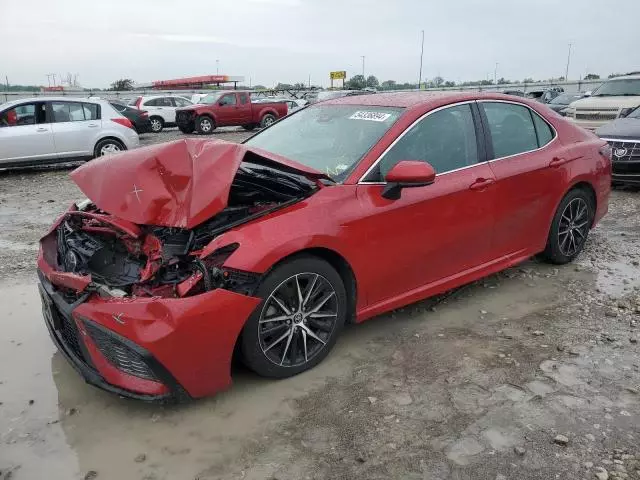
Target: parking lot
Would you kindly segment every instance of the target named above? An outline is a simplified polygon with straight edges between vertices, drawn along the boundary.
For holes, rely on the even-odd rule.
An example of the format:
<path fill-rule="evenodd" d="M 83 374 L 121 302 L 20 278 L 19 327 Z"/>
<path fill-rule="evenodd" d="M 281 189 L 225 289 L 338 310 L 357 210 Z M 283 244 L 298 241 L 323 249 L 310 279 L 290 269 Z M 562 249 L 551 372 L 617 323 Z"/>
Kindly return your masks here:
<path fill-rule="evenodd" d="M 2 293 L 0 355 L 0 479 L 148 479 L 391 479 L 547 479 L 620 478 L 640 478 L 640 351 L 638 346 L 640 303 L 640 191 L 614 190 L 608 215 L 593 232 L 577 263 L 558 268 L 533 260 L 445 295 L 412 305 L 346 330 L 325 362 L 304 374 L 282 381 L 262 379 L 238 366 L 234 372 L 234 387 L 215 397 L 180 406 L 159 406 L 123 399 L 88 386 L 54 348 L 43 325 L 36 285 L 35 260 L 38 239 L 62 210 L 82 195 L 68 177 L 73 166 L 0 172 L 0 289 Z M 249 135 L 241 129 L 219 129 L 211 138 L 240 141 Z M 143 145 L 183 137 L 175 128 L 156 135 L 141 137 Z"/>

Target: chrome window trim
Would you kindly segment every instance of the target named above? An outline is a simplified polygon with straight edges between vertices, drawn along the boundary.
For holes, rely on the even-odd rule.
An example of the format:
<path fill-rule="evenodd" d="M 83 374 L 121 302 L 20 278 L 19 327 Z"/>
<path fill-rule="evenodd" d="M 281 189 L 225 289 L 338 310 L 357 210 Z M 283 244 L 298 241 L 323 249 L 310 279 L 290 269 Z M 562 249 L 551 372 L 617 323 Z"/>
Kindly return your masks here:
<path fill-rule="evenodd" d="M 529 106 L 520 102 L 508 100 L 492 99 L 480 99 L 476 100 L 469 100 L 446 105 L 439 107 L 424 114 L 417 119 L 389 145 L 360 178 L 357 184 L 370 185 L 384 185 L 388 182 L 369 182 L 363 181 L 384 157 L 404 136 L 409 131 L 418 123 L 431 114 L 445 109 L 465 104 L 480 103 L 506 103 L 521 106 L 526 108 L 534 114 L 539 116 L 552 130 L 554 135 L 552 139 L 544 145 L 535 149 L 507 156 L 495 158 L 485 162 L 481 162 L 445 172 L 435 175 L 437 177 L 480 165 L 514 157 L 538 151 L 543 149 L 550 145 L 558 139 L 558 134 L 556 128 L 541 115 Z M 486 128 L 489 128 L 487 124 Z"/>
<path fill-rule="evenodd" d="M 620 139 L 604 137 L 598 137 L 602 140 L 609 142 L 613 142 L 630 143 L 640 143 L 640 136 L 637 140 L 629 139 Z"/>
<path fill-rule="evenodd" d="M 476 100 L 468 100 L 466 101 L 458 102 L 445 105 L 429 111 L 422 115 L 410 125 L 389 145 L 363 174 L 358 181 L 357 184 L 383 185 L 388 182 L 369 182 L 363 181 L 380 162 L 384 157 L 408 132 L 418 123 L 428 116 L 439 111 L 449 108 L 461 105 L 474 103 Z M 451 173 L 457 170 L 454 170 L 437 174 L 436 177 L 447 173 Z M 475 164 L 463 167 L 458 170 L 481 164 L 481 162 Z"/>
<path fill-rule="evenodd" d="M 484 99 L 480 100 L 477 100 L 477 103 L 505 103 L 512 104 L 524 107 L 534 114 L 539 116 L 546 124 L 550 126 L 554 134 L 553 138 L 549 142 L 542 146 L 535 149 L 530 150 L 514 154 L 507 156 L 500 157 L 489 160 L 488 163 L 492 163 L 501 160 L 508 159 L 522 155 L 538 151 L 543 149 L 550 145 L 558 139 L 558 135 L 557 131 L 553 125 L 548 122 L 545 118 L 534 110 L 534 109 L 527 105 L 519 102 L 507 100 L 499 100 Z M 487 124 L 486 128 L 489 129 L 489 134 L 491 137 L 491 132 L 489 127 Z M 535 124 L 534 127 L 535 130 Z M 537 135 L 536 138 L 537 141 Z"/>

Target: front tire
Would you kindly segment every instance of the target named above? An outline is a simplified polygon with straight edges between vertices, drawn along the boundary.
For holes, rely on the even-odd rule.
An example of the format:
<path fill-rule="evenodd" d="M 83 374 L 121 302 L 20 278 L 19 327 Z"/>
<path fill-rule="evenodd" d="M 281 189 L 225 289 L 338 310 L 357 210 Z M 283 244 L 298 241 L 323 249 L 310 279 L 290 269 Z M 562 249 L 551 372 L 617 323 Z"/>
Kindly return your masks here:
<path fill-rule="evenodd" d="M 94 158 L 105 156 L 121 152 L 126 150 L 126 148 L 120 141 L 113 139 L 102 139 L 97 143 L 94 149 Z"/>
<path fill-rule="evenodd" d="M 205 135 L 211 135 L 216 127 L 214 120 L 210 117 L 205 115 L 201 115 L 196 119 L 195 124 L 196 131 L 200 134 Z"/>
<path fill-rule="evenodd" d="M 241 341 L 241 352 L 244 363 L 259 375 L 275 378 L 284 378 L 292 376 L 312 368 L 323 360 L 334 346 L 347 316 L 347 298 L 343 281 L 334 268 L 326 262 L 315 257 L 303 256 L 288 261 L 275 268 L 259 286 L 257 296 L 264 299 L 249 318 L 243 329 Z"/>
<path fill-rule="evenodd" d="M 546 247 L 541 256 L 549 262 L 556 264 L 565 264 L 570 262 L 578 256 L 583 249 L 595 215 L 593 201 L 590 195 L 585 190 L 577 188 L 568 192 L 561 202 L 553 218 Z"/>
<path fill-rule="evenodd" d="M 263 117 L 260 124 L 261 128 L 266 128 L 272 125 L 278 119 L 272 114 L 267 114 L 263 116 Z"/>
<path fill-rule="evenodd" d="M 159 133 L 163 130 L 164 126 L 164 121 L 161 117 L 155 116 L 154 116 L 150 118 L 151 126 L 151 131 L 154 133 Z"/>

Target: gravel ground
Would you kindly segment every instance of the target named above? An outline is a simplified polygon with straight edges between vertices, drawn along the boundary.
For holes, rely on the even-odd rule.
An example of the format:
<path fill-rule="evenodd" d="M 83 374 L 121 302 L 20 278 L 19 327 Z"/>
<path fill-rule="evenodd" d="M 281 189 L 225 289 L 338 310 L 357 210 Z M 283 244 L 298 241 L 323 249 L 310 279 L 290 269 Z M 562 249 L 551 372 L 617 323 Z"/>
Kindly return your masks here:
<path fill-rule="evenodd" d="M 575 264 L 557 268 L 534 260 L 443 296 L 412 305 L 347 329 L 326 361 L 307 373 L 280 382 L 262 379 L 238 366 L 234 372 L 235 385 L 230 391 L 186 405 L 161 407 L 122 399 L 85 385 L 50 343 L 41 319 L 33 269 L 37 240 L 58 213 L 81 195 L 68 179 L 69 169 L 58 168 L 0 173 L 0 354 L 0 479 L 261 479 L 543 479 L 640 478 L 640 326 L 640 191 L 614 190 L 608 215 L 591 234 L 586 249 Z M 144 143 L 178 136 L 170 131 L 143 139 Z M 214 138 L 243 139 L 245 132 L 224 132 Z"/>

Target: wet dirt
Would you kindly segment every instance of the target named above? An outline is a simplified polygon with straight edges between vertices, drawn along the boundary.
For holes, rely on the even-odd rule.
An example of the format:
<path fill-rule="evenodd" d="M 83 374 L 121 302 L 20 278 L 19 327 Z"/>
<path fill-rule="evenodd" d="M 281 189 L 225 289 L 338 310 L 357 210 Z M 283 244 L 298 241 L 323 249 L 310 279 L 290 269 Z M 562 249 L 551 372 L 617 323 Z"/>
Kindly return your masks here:
<path fill-rule="evenodd" d="M 66 204 L 79 197 L 65 171 L 60 169 L 0 175 L 0 266 L 0 380 L 0 479 L 29 479 L 330 479 L 584 479 L 606 468 L 609 478 L 640 478 L 640 326 L 640 191 L 613 191 L 609 216 L 591 233 L 587 247 L 576 263 L 558 268 L 534 260 L 455 291 L 449 295 L 421 302 L 346 329 L 329 357 L 314 370 L 282 381 L 264 380 L 238 366 L 234 370 L 234 387 L 215 397 L 177 406 L 150 405 L 117 397 L 85 384 L 54 348 L 42 320 L 33 267 L 37 238 Z"/>

